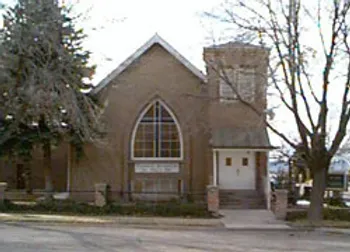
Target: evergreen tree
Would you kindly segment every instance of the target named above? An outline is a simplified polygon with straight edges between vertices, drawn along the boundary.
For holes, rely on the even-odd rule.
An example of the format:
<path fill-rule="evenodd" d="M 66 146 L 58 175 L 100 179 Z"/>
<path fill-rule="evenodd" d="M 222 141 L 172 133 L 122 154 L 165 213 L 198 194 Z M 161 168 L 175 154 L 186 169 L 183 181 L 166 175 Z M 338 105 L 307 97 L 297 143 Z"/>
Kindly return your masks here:
<path fill-rule="evenodd" d="M 2 119 L 0 135 L 0 145 L 5 146 L 7 150 L 11 150 L 16 153 L 31 153 L 34 146 L 41 146 L 43 153 L 45 180 L 45 189 L 50 197 L 53 190 L 51 171 L 51 158 L 52 146 L 68 141 L 78 148 L 85 142 L 94 140 L 99 132 L 99 126 L 97 120 L 98 107 L 88 92 L 92 87 L 90 80 L 95 68 L 89 65 L 90 52 L 84 50 L 82 44 L 85 36 L 82 29 L 75 29 L 75 19 L 70 16 L 70 9 L 60 6 L 57 0 L 19 0 L 15 7 L 9 9 L 4 16 L 4 27 L 1 35 L 2 43 L 0 48 L 1 58 L 1 77 L 0 90 L 1 98 L 0 103 Z"/>

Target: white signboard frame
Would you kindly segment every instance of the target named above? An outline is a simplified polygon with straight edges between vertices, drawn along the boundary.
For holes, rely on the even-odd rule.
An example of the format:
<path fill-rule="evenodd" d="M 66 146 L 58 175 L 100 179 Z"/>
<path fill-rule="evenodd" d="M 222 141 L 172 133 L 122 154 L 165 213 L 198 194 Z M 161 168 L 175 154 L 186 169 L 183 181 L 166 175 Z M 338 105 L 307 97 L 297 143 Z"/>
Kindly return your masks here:
<path fill-rule="evenodd" d="M 174 162 L 170 163 L 163 162 L 161 163 L 146 162 L 148 163 L 141 162 L 143 163 L 135 163 L 135 173 L 179 173 L 180 170 L 179 163 Z"/>

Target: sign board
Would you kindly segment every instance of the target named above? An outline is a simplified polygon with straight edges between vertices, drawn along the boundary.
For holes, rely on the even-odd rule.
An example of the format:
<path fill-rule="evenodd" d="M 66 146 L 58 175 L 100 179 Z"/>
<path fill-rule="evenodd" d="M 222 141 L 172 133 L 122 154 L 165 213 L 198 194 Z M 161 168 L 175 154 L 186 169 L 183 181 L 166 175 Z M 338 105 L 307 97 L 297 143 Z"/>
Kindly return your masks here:
<path fill-rule="evenodd" d="M 337 174 L 328 174 L 327 177 L 327 182 L 326 186 L 327 190 L 342 190 L 347 191 L 348 185 L 348 177 L 346 173 L 339 173 Z"/>
<path fill-rule="evenodd" d="M 164 163 L 166 162 L 160 163 L 155 163 L 152 162 L 148 163 L 136 163 L 135 166 L 135 173 L 177 173 L 180 171 L 179 164 L 180 163 Z"/>

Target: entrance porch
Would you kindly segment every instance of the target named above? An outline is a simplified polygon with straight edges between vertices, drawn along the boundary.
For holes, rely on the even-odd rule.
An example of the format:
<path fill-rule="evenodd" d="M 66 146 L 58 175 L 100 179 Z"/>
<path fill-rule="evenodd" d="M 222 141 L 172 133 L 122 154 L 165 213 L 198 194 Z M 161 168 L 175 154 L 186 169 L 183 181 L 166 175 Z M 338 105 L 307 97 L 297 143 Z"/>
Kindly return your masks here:
<path fill-rule="evenodd" d="M 266 150 L 258 149 L 213 149 L 213 185 L 219 187 L 220 209 L 270 209 L 270 189 L 269 176 L 267 167 L 268 153 Z"/>

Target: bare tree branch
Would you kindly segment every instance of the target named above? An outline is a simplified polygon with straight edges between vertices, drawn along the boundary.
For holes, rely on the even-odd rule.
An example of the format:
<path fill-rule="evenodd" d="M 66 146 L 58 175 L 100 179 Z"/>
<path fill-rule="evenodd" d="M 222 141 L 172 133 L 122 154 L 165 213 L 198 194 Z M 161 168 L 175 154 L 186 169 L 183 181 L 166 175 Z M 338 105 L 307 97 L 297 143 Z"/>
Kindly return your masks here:
<path fill-rule="evenodd" d="M 280 101 L 293 116 L 301 144 L 297 144 L 280 129 L 272 125 L 266 119 L 262 109 L 257 107 L 240 95 L 236 94 L 237 99 L 248 108 L 264 119 L 264 124 L 294 148 L 302 146 L 302 151 L 305 155 L 305 161 L 314 174 L 313 190 L 310 211 L 311 219 L 320 219 L 327 171 L 331 160 L 339 148 L 347 132 L 350 119 L 350 68 L 349 25 L 350 0 L 318 1 L 315 5 L 309 1 L 296 0 L 257 0 L 253 1 L 233 0 L 236 4 L 234 9 L 231 5 L 224 11 L 227 21 L 234 27 L 239 39 L 245 36 L 252 41 L 271 48 L 270 66 L 268 66 L 270 82 L 278 94 Z M 333 91 L 337 93 L 339 89 L 342 93 L 342 99 L 335 100 L 340 109 L 339 123 L 337 129 L 330 129 L 330 106 L 333 96 Z M 310 29 L 314 29 L 316 36 L 320 43 L 320 50 L 310 41 Z M 344 80 L 344 88 L 336 84 Z M 321 68 L 321 72 L 310 72 L 317 68 Z M 225 82 L 232 86 L 229 80 L 225 77 Z M 317 28 L 311 23 L 316 21 Z M 321 59 L 315 56 L 321 54 Z M 305 20 L 304 13 L 309 19 Z M 311 5 L 315 9 L 309 9 Z M 346 68 L 342 67 L 346 64 Z"/>

